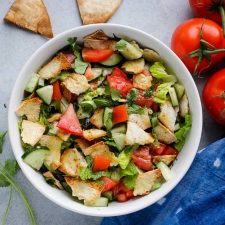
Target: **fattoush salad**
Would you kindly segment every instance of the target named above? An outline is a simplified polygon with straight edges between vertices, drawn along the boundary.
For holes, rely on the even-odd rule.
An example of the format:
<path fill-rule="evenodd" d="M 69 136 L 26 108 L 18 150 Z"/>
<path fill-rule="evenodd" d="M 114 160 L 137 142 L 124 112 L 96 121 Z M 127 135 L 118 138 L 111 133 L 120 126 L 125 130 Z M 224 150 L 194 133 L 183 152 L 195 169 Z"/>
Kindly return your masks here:
<path fill-rule="evenodd" d="M 188 98 L 183 86 L 166 66 L 158 53 L 152 49 L 140 46 L 137 42 L 114 37 L 108 37 L 101 29 L 83 38 L 82 42 L 78 42 L 74 37 L 68 39 L 68 45 L 59 51 L 31 77 L 25 87 L 23 100 L 16 110 L 16 114 L 19 118 L 18 126 L 21 137 L 21 143 L 24 150 L 23 160 L 34 169 L 40 172 L 48 183 L 55 187 L 66 191 L 76 199 L 81 201 L 88 206 L 105 207 L 112 201 L 124 202 L 137 196 L 145 195 L 157 189 L 174 175 L 171 168 L 177 156 L 184 146 L 186 136 L 191 128 L 191 116 L 189 110 Z"/>

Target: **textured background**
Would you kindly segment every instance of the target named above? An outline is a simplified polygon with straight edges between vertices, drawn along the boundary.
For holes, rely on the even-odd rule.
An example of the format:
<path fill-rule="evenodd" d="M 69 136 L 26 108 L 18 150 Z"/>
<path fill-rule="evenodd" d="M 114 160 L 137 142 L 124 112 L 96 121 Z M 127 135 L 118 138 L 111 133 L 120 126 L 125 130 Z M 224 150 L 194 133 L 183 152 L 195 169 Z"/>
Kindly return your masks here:
<path fill-rule="evenodd" d="M 0 99 L 0 130 L 7 130 L 7 107 L 9 100 L 11 91 L 18 74 L 23 65 L 34 52 L 37 49 L 48 40 L 40 36 L 5 23 L 2 21 L 5 15 L 13 1 L 11 0 L 2 0 L 0 6 Z M 169 46 L 172 33 L 178 24 L 192 16 L 187 0 L 132 0 L 123 0 L 123 2 L 118 10 L 108 23 L 114 23 L 127 25 L 141 29 L 151 34 L 165 43 Z M 38 191 L 34 189 L 22 173 L 18 172 L 17 178 L 24 190 L 38 218 L 39 225 L 80 225 L 99 224 L 101 218 L 83 216 L 66 210 L 54 204 L 41 195 Z M 46 5 L 51 18 L 54 34 L 56 35 L 68 29 L 76 27 L 81 25 L 78 9 L 75 0 L 45 0 Z M 10 225 L 28 225 L 29 223 L 25 209 L 18 195 L 14 193 L 9 216 L 7 222 Z M 215 124 L 204 112 L 204 121 L 203 132 L 200 147 L 201 148 L 214 141 L 224 136 L 224 129 Z M 0 192 L 0 217 L 1 219 L 8 200 L 8 190 L 3 188 Z M 4 153 L 1 157 L 0 161 L 13 157 L 9 141 L 7 136 Z M 206 78 L 196 80 L 200 93 Z M 4 106 L 6 103 L 6 109 Z"/>

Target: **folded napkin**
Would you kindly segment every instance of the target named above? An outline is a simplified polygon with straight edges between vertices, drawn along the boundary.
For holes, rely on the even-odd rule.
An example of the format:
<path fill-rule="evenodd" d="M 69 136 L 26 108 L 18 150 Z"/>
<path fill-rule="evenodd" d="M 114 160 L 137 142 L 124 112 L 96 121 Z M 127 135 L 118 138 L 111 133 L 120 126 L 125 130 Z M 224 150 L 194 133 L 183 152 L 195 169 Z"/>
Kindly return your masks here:
<path fill-rule="evenodd" d="M 101 225 L 225 225 L 225 138 L 210 145 L 206 148 L 198 152 L 196 157 L 190 169 L 182 180 L 177 186 L 176 188 L 163 198 L 153 205 L 135 213 L 124 216 L 104 218 Z"/>

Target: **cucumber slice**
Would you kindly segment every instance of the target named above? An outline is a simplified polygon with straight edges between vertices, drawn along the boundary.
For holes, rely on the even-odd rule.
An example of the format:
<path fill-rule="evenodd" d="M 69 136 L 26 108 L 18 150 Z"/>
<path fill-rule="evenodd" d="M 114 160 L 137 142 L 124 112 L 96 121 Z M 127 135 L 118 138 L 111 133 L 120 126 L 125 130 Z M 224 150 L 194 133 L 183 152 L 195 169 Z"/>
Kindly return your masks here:
<path fill-rule="evenodd" d="M 122 150 L 125 146 L 125 139 L 126 135 L 122 133 L 112 133 L 112 137 L 114 140 L 118 149 L 118 150 Z"/>
<path fill-rule="evenodd" d="M 96 108 L 96 106 L 94 102 L 95 101 L 89 100 L 91 101 L 86 100 L 88 101 L 82 101 L 80 104 L 80 105 L 85 112 L 89 113 L 93 112 Z"/>
<path fill-rule="evenodd" d="M 48 149 L 42 148 L 40 149 L 34 149 L 26 151 L 23 155 L 22 158 L 24 161 L 25 162 L 33 168 L 37 170 L 39 170 L 43 164 L 44 161 L 47 156 L 49 155 L 50 151 Z"/>
<path fill-rule="evenodd" d="M 169 89 L 169 94 L 171 99 L 172 105 L 175 107 L 179 105 L 179 104 L 176 93 L 175 89 L 172 87 Z"/>
<path fill-rule="evenodd" d="M 106 66 L 114 66 L 118 64 L 122 59 L 122 56 L 117 53 L 114 53 L 113 55 L 108 58 L 108 59 L 102 62 L 99 63 L 103 65 Z"/>
<path fill-rule="evenodd" d="M 163 177 L 166 181 L 170 180 L 173 176 L 173 172 L 171 170 L 165 163 L 161 162 L 160 161 L 157 165 L 157 168 L 160 169 L 161 172 Z"/>
<path fill-rule="evenodd" d="M 184 94 L 185 89 L 184 89 L 183 85 L 179 84 L 180 83 L 176 83 L 174 84 L 174 88 L 175 88 L 178 99 L 179 101 L 181 99 Z"/>
<path fill-rule="evenodd" d="M 100 197 L 93 203 L 84 202 L 84 203 L 86 206 L 99 207 L 107 207 L 109 202 L 108 198 L 104 197 Z"/>
<path fill-rule="evenodd" d="M 112 191 L 109 191 L 102 193 L 103 197 L 106 197 L 109 201 L 113 201 L 113 192 Z"/>
<path fill-rule="evenodd" d="M 101 76 L 103 70 L 101 69 L 103 68 L 92 68 L 92 72 L 93 76 L 92 80 L 97 78 L 97 77 Z"/>
<path fill-rule="evenodd" d="M 45 83 L 43 78 L 40 78 L 39 76 L 38 85 L 38 86 L 42 86 L 43 87 Z"/>
<path fill-rule="evenodd" d="M 34 92 L 34 91 L 37 87 L 39 79 L 39 76 L 35 73 L 33 74 L 32 75 L 30 79 L 25 88 L 25 92 L 26 91 L 30 93 Z"/>
<path fill-rule="evenodd" d="M 116 127 L 111 130 L 111 133 L 121 133 L 125 134 L 126 132 L 126 125 L 124 124 L 121 125 Z"/>
<path fill-rule="evenodd" d="M 36 91 L 39 96 L 45 103 L 49 105 L 50 104 L 52 100 L 53 91 L 53 87 L 52 85 L 49 85 L 45 86 L 41 88 L 37 89 L 37 91 Z"/>
<path fill-rule="evenodd" d="M 69 104 L 65 98 L 63 97 L 60 102 L 60 112 L 63 113 L 65 112 L 68 107 Z"/>
<path fill-rule="evenodd" d="M 113 127 L 112 118 L 112 114 L 113 110 L 110 108 L 106 107 L 104 111 L 103 119 L 103 123 L 107 130 L 109 130 Z"/>

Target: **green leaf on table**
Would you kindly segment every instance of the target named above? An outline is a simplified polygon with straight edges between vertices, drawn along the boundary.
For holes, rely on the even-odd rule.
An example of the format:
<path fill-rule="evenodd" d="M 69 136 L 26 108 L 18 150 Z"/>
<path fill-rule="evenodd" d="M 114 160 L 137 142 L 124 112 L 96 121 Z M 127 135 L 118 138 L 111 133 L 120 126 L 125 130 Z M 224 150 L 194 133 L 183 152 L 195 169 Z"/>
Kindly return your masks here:
<path fill-rule="evenodd" d="M 3 131 L 5 132 L 0 132 L 0 153 L 2 153 L 3 149 L 3 145 L 5 136 L 7 132 L 8 131 Z"/>

